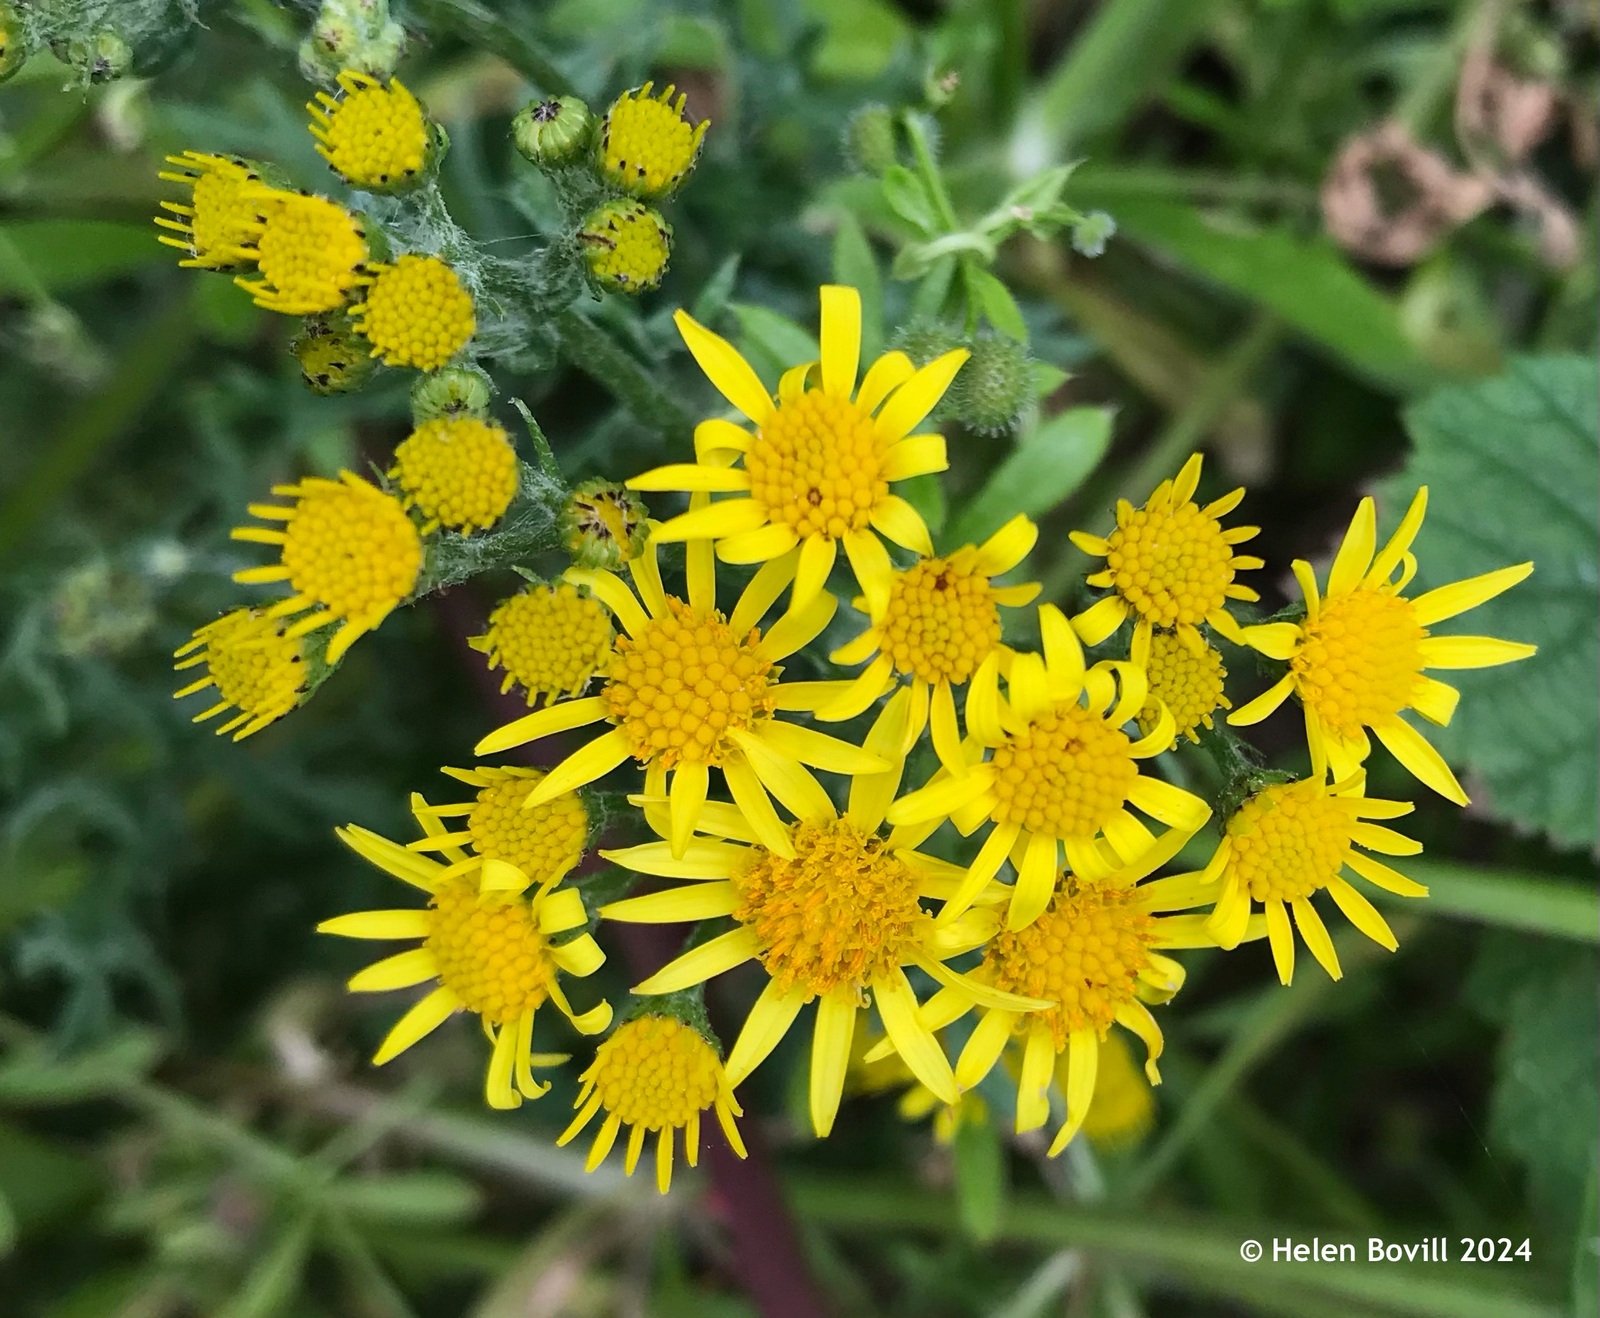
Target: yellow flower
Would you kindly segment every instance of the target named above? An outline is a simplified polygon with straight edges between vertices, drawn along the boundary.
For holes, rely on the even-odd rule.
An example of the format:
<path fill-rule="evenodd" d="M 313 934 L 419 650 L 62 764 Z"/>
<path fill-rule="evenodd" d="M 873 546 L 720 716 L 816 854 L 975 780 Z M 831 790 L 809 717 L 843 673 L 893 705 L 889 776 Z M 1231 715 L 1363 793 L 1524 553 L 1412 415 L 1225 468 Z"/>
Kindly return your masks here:
<path fill-rule="evenodd" d="M 395 450 L 395 464 L 391 474 L 406 497 L 405 507 L 416 507 L 424 517 L 423 535 L 443 527 L 466 534 L 498 524 L 517 492 L 521 473 L 516 453 L 507 432 L 496 424 L 471 416 L 437 418 L 422 422 Z"/>
<path fill-rule="evenodd" d="M 1412 812 L 1412 803 L 1365 798 L 1363 775 L 1358 773 L 1330 788 L 1321 770 L 1312 779 L 1267 785 L 1248 798 L 1227 823 L 1221 841 L 1201 877 L 1210 884 L 1221 878 L 1223 886 L 1207 925 L 1221 947 L 1232 948 L 1243 938 L 1254 901 L 1264 904 L 1266 929 L 1281 982 L 1291 983 L 1294 965 L 1294 942 L 1289 911 L 1309 950 L 1335 981 L 1342 973 L 1331 939 L 1310 898 L 1322 888 L 1357 929 L 1389 951 L 1396 950 L 1397 940 L 1383 917 L 1341 873 L 1344 868 L 1394 895 L 1424 897 L 1428 889 L 1355 848 L 1393 855 L 1416 855 L 1422 844 L 1369 820 L 1396 818 Z"/>
<path fill-rule="evenodd" d="M 523 688 L 530 708 L 542 694 L 547 701 L 580 694 L 594 675 L 605 666 L 612 653 L 614 634 L 609 613 L 593 596 L 568 582 L 535 584 L 501 602 L 491 614 L 486 634 L 468 639 L 472 647 L 488 655 L 490 668 L 504 667 L 502 694 L 515 684 Z"/>
<path fill-rule="evenodd" d="M 233 539 L 277 546 L 281 551 L 280 563 L 236 572 L 233 580 L 247 584 L 288 582 L 295 593 L 267 609 L 265 616 L 273 620 L 303 614 L 285 633 L 294 638 L 334 623 L 342 624 L 327 647 L 327 662 L 334 665 L 360 636 L 376 628 L 413 590 L 422 564 L 422 543 L 416 528 L 396 499 L 347 471 L 338 481 L 310 477 L 295 485 L 275 486 L 273 493 L 293 500 L 292 505 L 252 504 L 249 511 L 257 517 L 285 523 L 283 531 L 251 527 L 234 528 Z"/>
<path fill-rule="evenodd" d="M 390 265 L 370 264 L 356 282 L 365 286 L 363 299 L 350 308 L 349 315 L 373 347 L 372 354 L 392 366 L 408 366 L 430 372 L 447 364 L 470 340 L 476 328 L 474 305 L 455 270 L 437 257 L 406 254 Z"/>
<path fill-rule="evenodd" d="M 159 178 L 189 187 L 192 196 L 188 204 L 161 201 L 162 208 L 178 218 L 156 217 L 155 224 L 182 236 L 159 235 L 159 241 L 189 254 L 179 265 L 219 271 L 249 263 L 248 251 L 265 220 L 259 198 L 260 175 L 246 160 L 187 151 L 167 158 L 179 172 L 161 171 Z"/>
<path fill-rule="evenodd" d="M 664 198 L 674 192 L 695 166 L 710 121 L 691 126 L 684 115 L 686 96 L 680 95 L 673 103 L 674 86 L 669 85 L 653 99 L 651 81 L 637 89 L 623 93 L 609 108 L 601 126 L 598 148 L 600 174 L 623 191 L 646 200 Z"/>
<path fill-rule="evenodd" d="M 846 1080 L 846 1092 L 852 1094 L 878 1094 L 898 1089 L 903 1090 L 896 1104 L 897 1115 L 908 1123 L 920 1122 L 932 1114 L 934 1139 L 940 1145 L 951 1145 L 961 1125 L 988 1121 L 988 1105 L 975 1091 L 960 1094 L 955 1104 L 944 1103 L 933 1091 L 919 1081 L 883 1034 L 876 1031 L 854 1039 Z"/>
<path fill-rule="evenodd" d="M 886 558 L 862 570 L 862 587 L 871 624 L 859 637 L 830 655 L 834 663 L 851 664 L 873 659 L 842 697 L 818 712 L 823 720 L 851 718 L 865 710 L 895 676 L 909 676 L 913 702 L 912 739 L 918 739 L 931 718 L 934 745 L 942 762 L 954 772 L 964 769 L 953 687 L 966 684 L 987 663 L 1008 674 L 1012 652 L 1001 643 L 1000 607 L 1028 604 L 1040 591 L 1037 582 L 996 588 L 991 579 L 1013 569 L 1024 559 L 1037 539 L 1038 529 L 1026 516 L 1017 515 L 979 547 L 968 545 L 946 556 L 921 559 L 909 568 L 897 571 Z"/>
<path fill-rule="evenodd" d="M 1096 1094 L 1101 1044 L 1115 1023 L 1141 1038 L 1147 1049 L 1145 1071 L 1151 1084 L 1161 1083 L 1157 1062 L 1164 1045 L 1162 1031 L 1148 1007 L 1168 1002 L 1182 986 L 1185 970 L 1162 950 L 1213 945 L 1201 915 L 1168 915 L 1206 902 L 1208 885 L 1196 874 L 1138 883 L 1149 870 L 1140 865 L 1093 882 L 1065 873 L 1046 911 L 1025 929 L 1002 931 L 988 947 L 973 977 L 1009 994 L 1052 1001 L 1051 1007 L 1029 1014 L 986 1006 L 954 1068 L 962 1090 L 978 1085 L 1015 1035 L 1024 1040 L 1015 1127 L 1020 1132 L 1037 1129 L 1049 1119 L 1048 1088 L 1061 1071 L 1067 1118 L 1048 1151 L 1059 1155 L 1083 1124 Z M 923 1011 L 927 1023 L 946 1024 L 969 1009 L 961 993 L 935 995 Z M 1177 852 L 1176 845 L 1164 847 L 1160 864 Z"/>
<path fill-rule="evenodd" d="M 585 1168 L 591 1172 L 603 1162 L 623 1125 L 630 1126 L 624 1172 L 631 1177 L 637 1165 L 647 1132 L 656 1131 L 656 1176 L 658 1192 L 665 1195 L 670 1187 L 676 1130 L 683 1130 L 686 1159 L 691 1168 L 699 1162 L 701 1113 L 712 1108 L 729 1144 L 741 1158 L 747 1155 L 734 1118 L 742 1113 L 715 1047 L 697 1029 L 670 1016 L 645 1013 L 624 1022 L 599 1046 L 594 1062 L 583 1074 L 576 1118 L 556 1141 L 559 1148 L 572 1140 L 604 1109 L 606 1116 L 591 1146 Z"/>
<path fill-rule="evenodd" d="M 804 1004 L 817 1000 L 809 1088 L 812 1123 L 819 1138 L 830 1131 L 842 1096 L 856 1021 L 869 993 L 889 1038 L 916 1077 L 947 1104 L 957 1100 L 955 1078 L 934 1033 L 923 1025 L 906 969 L 914 965 L 967 1001 L 1025 1012 L 1043 1003 L 979 985 L 943 964 L 991 938 L 998 922 L 990 909 L 975 909 L 958 921 L 937 924 L 921 902 L 949 897 L 961 877 L 959 868 L 913 850 L 924 831 L 899 830 L 881 837 L 882 815 L 900 780 L 899 762 L 888 772 L 855 778 L 843 816 L 823 791 L 769 842 L 771 823 L 733 805 L 707 802 L 700 815 L 701 836 L 677 853 L 664 841 L 601 853 L 634 872 L 694 880 L 684 885 L 611 904 L 601 909 L 602 919 L 672 923 L 732 917 L 736 927 L 693 948 L 632 990 L 641 995 L 677 993 L 751 960 L 760 962 L 768 979 L 727 1059 L 728 1081 L 737 1087 L 782 1040 Z M 866 744 L 890 754 L 904 736 L 910 698 L 903 692 L 889 702 Z M 665 808 L 647 803 L 646 818 L 664 836 L 672 822 Z"/>
<path fill-rule="evenodd" d="M 251 294 L 258 306 L 285 314 L 305 315 L 342 307 L 369 257 L 361 221 L 335 202 L 322 197 L 290 193 L 258 185 L 244 192 L 247 199 L 258 207 L 263 219 L 256 229 L 253 245 L 239 247 L 240 254 L 256 262 L 261 278 L 251 280 L 236 276 L 235 282 Z"/>
<path fill-rule="evenodd" d="M 398 79 L 391 78 L 387 86 L 366 74 L 345 69 L 336 78 L 344 96 L 336 98 L 320 91 L 306 107 L 311 116 L 310 132 L 317 140 L 317 150 L 347 184 L 370 191 L 387 191 L 415 179 L 427 163 L 431 145 L 429 123 L 418 101 Z"/>
<path fill-rule="evenodd" d="M 555 937 L 584 928 L 588 918 L 577 890 L 539 887 L 531 899 L 509 891 L 482 892 L 474 874 L 450 874 L 448 867 L 360 827 L 338 829 L 339 838 L 372 864 L 429 895 L 427 907 L 359 912 L 323 921 L 317 930 L 345 937 L 380 940 L 419 939 L 422 945 L 374 963 L 348 981 L 354 992 L 388 991 L 434 981 L 437 987 L 412 1006 L 388 1034 L 372 1061 L 381 1066 L 418 1042 L 457 1011 L 477 1013 L 493 1046 L 486 1082 L 486 1101 L 495 1108 L 512 1108 L 547 1091 L 530 1073 L 539 1058 L 530 1051 L 536 1009 L 551 1000 L 581 1033 L 598 1034 L 609 1025 L 612 1010 L 605 1002 L 581 1014 L 572 1011 L 558 976 L 588 977 L 604 962 L 604 955 L 587 931 L 558 944 Z"/>
<path fill-rule="evenodd" d="M 1153 1127 L 1155 1115 L 1154 1092 L 1148 1078 L 1137 1063 L 1123 1033 L 1110 1030 L 1099 1043 L 1096 1084 L 1092 1101 L 1082 1124 L 1082 1133 L 1096 1146 L 1112 1150 L 1139 1143 Z M 1057 1057 L 1057 1081 L 1062 1093 L 1068 1088 L 1070 1070 L 1063 1054 Z"/>
<path fill-rule="evenodd" d="M 641 293 L 657 288 L 669 264 L 673 231 L 657 211 L 633 200 L 613 200 L 604 203 L 586 217 L 577 236 L 585 265 L 602 289 L 613 292 Z"/>
<path fill-rule="evenodd" d="M 791 606 L 803 610 L 822 592 L 841 541 L 861 583 L 880 575 L 886 552 L 873 531 L 916 553 L 931 557 L 933 548 L 926 524 L 907 501 L 889 492 L 889 484 L 948 467 L 943 436 L 911 433 L 941 398 L 969 354 L 962 348 L 947 353 L 918 370 L 903 352 L 891 352 L 879 358 L 856 387 L 861 335 L 861 303 L 854 288 L 825 286 L 821 290 L 821 361 L 796 366 L 783 375 L 775 402 L 748 363 L 726 342 L 680 310 L 674 317 L 686 344 L 713 384 L 754 426 L 754 433 L 722 418 L 703 421 L 694 432 L 698 462 L 659 467 L 628 482 L 634 490 L 726 492 L 740 496 L 697 508 L 665 522 L 657 536 L 664 541 L 714 539 L 718 557 L 729 563 L 763 563 L 801 547 Z"/>
<path fill-rule="evenodd" d="M 1154 627 L 1176 630 L 1180 638 L 1197 650 L 1204 643 L 1197 626 L 1204 621 L 1234 642 L 1243 644 L 1240 628 L 1225 607 L 1229 599 L 1253 601 L 1260 597 L 1254 590 L 1234 583 L 1236 572 L 1263 567 L 1263 560 L 1234 554 L 1233 547 L 1258 535 L 1259 528 L 1241 526 L 1224 530 L 1219 519 L 1238 505 L 1244 494 L 1242 487 L 1202 508 L 1192 500 L 1200 478 L 1202 457 L 1195 453 L 1174 480 L 1161 482 L 1141 509 L 1122 499 L 1117 506 L 1116 527 L 1106 539 L 1076 531 L 1070 537 L 1083 552 L 1107 559 L 1106 569 L 1087 578 L 1088 584 L 1112 592 L 1072 621 L 1085 644 L 1099 645 L 1131 615 L 1136 618 L 1136 643 Z"/>
<path fill-rule="evenodd" d="M 1227 673 L 1219 652 L 1207 642 L 1197 649 L 1171 631 L 1156 630 L 1145 635 L 1143 645 L 1137 637 L 1131 659 L 1135 665 L 1145 668 L 1149 690 L 1145 704 L 1137 719 L 1141 732 L 1148 733 L 1159 724 L 1163 706 L 1171 713 L 1177 735 L 1198 743 L 1198 730 L 1212 728 L 1214 713 L 1233 707 L 1223 691 Z"/>
<path fill-rule="evenodd" d="M 716 608 L 714 563 L 707 543 L 689 547 L 686 599 L 665 594 L 653 540 L 630 566 L 635 589 L 607 570 L 570 569 L 566 579 L 590 590 L 615 615 L 625 634 L 617 639 L 600 694 L 554 704 L 505 725 L 478 743 L 477 755 L 496 753 L 555 733 L 606 721 L 611 728 L 561 762 L 528 798 L 531 806 L 597 779 L 630 757 L 650 768 L 648 780 L 670 794 L 672 846 L 679 853 L 687 846 L 705 803 L 712 767 L 720 768 L 737 802 L 773 836 L 782 829 L 767 792 L 797 813 L 826 793 L 805 765 L 845 774 L 882 773 L 888 762 L 856 746 L 776 717 L 779 711 L 804 711 L 837 694 L 837 683 L 781 683 L 778 662 L 813 640 L 830 621 L 837 601 L 828 594 L 800 613 L 790 611 L 763 635 L 757 623 L 794 574 L 793 556 L 774 562 L 752 579 L 729 617 Z"/>
<path fill-rule="evenodd" d="M 1269 657 L 1289 661 L 1290 671 L 1270 689 L 1229 716 L 1231 725 L 1251 725 L 1265 718 L 1293 691 L 1302 703 L 1314 767 L 1326 763 L 1336 783 L 1351 776 L 1370 752 L 1369 728 L 1412 775 L 1444 797 L 1464 806 L 1469 799 L 1442 757 L 1400 714 L 1410 708 L 1440 727 L 1449 724 L 1460 694 L 1455 688 L 1425 675 L 1425 669 L 1487 668 L 1529 657 L 1538 647 L 1488 637 L 1431 635 L 1431 626 L 1482 604 L 1522 581 L 1534 570 L 1530 561 L 1436 588 L 1412 600 L 1403 594 L 1417 567 L 1410 548 L 1425 516 L 1428 489 L 1422 486 L 1389 543 L 1377 552 L 1374 500 L 1363 499 L 1334 560 L 1322 594 L 1310 564 L 1298 559 L 1292 566 L 1305 598 L 1304 621 L 1265 624 L 1247 629 L 1248 643 Z"/>
<path fill-rule="evenodd" d="M 412 810 L 427 836 L 408 845 L 410 850 L 440 852 L 450 864 L 443 877 L 477 876 L 482 891 L 519 891 L 531 884 L 547 889 L 561 880 L 583 857 L 590 829 L 589 815 L 578 793 L 566 793 L 530 810 L 523 807 L 529 791 L 546 777 L 541 770 L 512 767 L 462 770 L 446 767 L 442 772 L 479 790 L 472 801 L 434 806 L 417 794 L 412 795 Z M 441 820 L 465 816 L 465 829 L 449 833 Z"/>
<path fill-rule="evenodd" d="M 1122 661 L 1102 661 L 1087 670 L 1075 632 L 1059 609 L 1048 604 L 1038 610 L 1045 655 L 1019 654 L 1012 660 L 1007 699 L 999 697 L 997 665 L 980 668 L 971 685 L 966 706 L 968 739 L 962 748 L 969 761 L 989 750 L 989 759 L 968 763 L 961 773 L 942 768 L 926 786 L 896 802 L 888 817 L 894 825 L 929 824 L 949 818 L 967 835 L 988 821 L 993 827 L 970 868 L 967 882 L 945 910 L 951 916 L 988 884 L 1009 856 L 1019 871 L 1006 923 L 1013 931 L 1026 927 L 1046 909 L 1055 887 L 1061 852 L 1081 882 L 1098 882 L 1170 845 L 1170 836 L 1159 839 L 1126 808 L 1131 805 L 1189 837 L 1209 819 L 1210 809 L 1200 798 L 1140 771 L 1138 763 L 1172 747 L 1175 735 L 1172 715 L 1164 709 L 1156 727 L 1136 742 L 1122 729 L 1146 705 L 1147 685 L 1142 667 Z"/>
<path fill-rule="evenodd" d="M 221 700 L 192 719 L 198 723 L 234 707 L 239 713 L 216 728 L 218 736 L 232 731 L 235 742 L 258 732 L 297 706 L 307 687 L 304 648 L 299 639 L 287 634 L 284 626 L 259 609 L 241 607 L 196 630 L 192 639 L 175 653 L 177 671 L 204 666 L 205 676 L 174 693 L 178 700 L 213 686 Z"/>

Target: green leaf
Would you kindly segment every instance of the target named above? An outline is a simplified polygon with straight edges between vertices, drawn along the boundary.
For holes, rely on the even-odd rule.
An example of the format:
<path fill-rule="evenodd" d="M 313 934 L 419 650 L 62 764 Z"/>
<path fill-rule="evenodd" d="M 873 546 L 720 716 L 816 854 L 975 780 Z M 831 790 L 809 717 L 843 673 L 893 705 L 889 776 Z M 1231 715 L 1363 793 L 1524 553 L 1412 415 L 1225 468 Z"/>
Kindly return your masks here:
<path fill-rule="evenodd" d="M 1405 873 L 1430 889 L 1426 905 L 1374 891 L 1375 899 L 1396 909 L 1431 915 L 1441 914 L 1501 927 L 1589 943 L 1600 941 L 1600 895 L 1593 886 L 1554 879 L 1532 873 L 1479 867 L 1418 858 L 1403 861 Z"/>
<path fill-rule="evenodd" d="M 1100 462 L 1110 442 L 1113 412 L 1108 408 L 1080 407 L 1061 412 L 1030 431 L 955 520 L 949 538 L 955 544 L 978 543 L 1019 512 L 1038 517 L 1072 494 Z"/>
<path fill-rule="evenodd" d="M 119 1095 L 130 1084 L 144 1077 L 159 1062 L 164 1046 L 155 1033 L 131 1029 L 90 1050 L 68 1056 L 57 1056 L 43 1043 L 11 1051 L 0 1065 L 0 1105 L 16 1107 L 49 1106 Z"/>
<path fill-rule="evenodd" d="M 157 242 L 153 228 L 110 221 L 52 219 L 11 221 L 0 225 L 0 294 L 54 295 L 116 277 L 177 257 L 175 252 Z"/>
<path fill-rule="evenodd" d="M 15 1233 L 25 1236 L 33 1229 L 69 1220 L 84 1209 L 100 1190 L 101 1172 L 89 1157 L 66 1151 L 63 1147 L 5 1123 L 0 1123 L 0 1195 L 7 1200 Z"/>
<path fill-rule="evenodd" d="M 221 1312 L 218 1318 L 269 1318 L 284 1311 L 299 1291 L 313 1235 L 314 1219 L 308 1215 L 290 1224 L 256 1261 L 239 1290 Z"/>
<path fill-rule="evenodd" d="M 1469 769 L 1468 787 L 1478 806 L 1519 828 L 1542 831 L 1564 846 L 1592 846 L 1599 836 L 1594 803 L 1600 788 L 1600 697 L 1593 677 L 1600 662 L 1595 581 L 1600 529 L 1594 493 L 1600 475 L 1600 368 L 1589 358 L 1563 357 L 1517 359 L 1505 374 L 1477 385 L 1442 390 L 1408 411 L 1406 421 L 1415 446 L 1408 468 L 1381 490 L 1381 503 L 1393 521 L 1421 483 L 1430 486 L 1428 515 L 1416 544 L 1420 578 L 1412 593 L 1522 561 L 1535 562 L 1533 577 L 1476 610 L 1440 625 L 1440 632 L 1494 636 L 1539 644 L 1539 655 L 1504 668 L 1438 674 L 1463 692 L 1451 727 L 1426 731 L 1447 758 Z"/>
<path fill-rule="evenodd" d="M 1116 204 L 1115 216 L 1122 236 L 1162 252 L 1195 274 L 1265 307 L 1375 385 L 1404 394 L 1436 380 L 1437 374 L 1403 333 L 1396 303 L 1357 273 L 1328 239 L 1304 239 L 1285 228 L 1255 228 L 1236 220 L 1219 221 L 1187 203 L 1154 198 L 1125 198 Z"/>
<path fill-rule="evenodd" d="M 738 346 L 764 378 L 770 377 L 775 382 L 776 376 L 789 367 L 820 359 L 820 348 L 815 337 L 789 318 L 762 306 L 743 303 L 730 303 L 729 308 L 738 320 L 740 329 Z"/>
<path fill-rule="evenodd" d="M 926 235 L 933 236 L 939 228 L 934 203 L 919 177 L 905 166 L 895 164 L 886 169 L 881 181 L 885 199 L 898 216 Z"/>
<path fill-rule="evenodd" d="M 1002 281 L 974 261 L 963 261 L 963 269 L 970 297 L 994 327 L 1017 341 L 1027 343 L 1028 331 L 1021 312 L 1012 294 Z"/>
<path fill-rule="evenodd" d="M 352 1220 L 389 1224 L 444 1225 L 459 1223 L 471 1217 L 479 1208 L 479 1193 L 471 1182 L 450 1173 L 435 1171 L 415 1171 L 343 1179 L 334 1183 L 327 1192 L 327 1199 L 348 1214 Z"/>
<path fill-rule="evenodd" d="M 957 1126 L 954 1139 L 954 1159 L 956 1198 L 962 1224 L 967 1233 L 980 1243 L 992 1242 L 998 1233 L 1003 1202 L 1006 1194 L 1004 1147 L 993 1120 L 987 1116 L 984 1120 L 961 1120 Z"/>
<path fill-rule="evenodd" d="M 813 70 L 820 78 L 844 81 L 865 81 L 879 77 L 888 66 L 901 42 L 909 32 L 907 22 L 897 8 L 883 0 L 805 0 L 805 10 L 824 24 L 824 34 L 813 55 Z"/>
<path fill-rule="evenodd" d="M 1591 1166 L 1584 1198 L 1584 1205 L 1575 1242 L 1572 1270 L 1572 1312 L 1575 1318 L 1593 1318 L 1600 1313 L 1600 1161 Z"/>
<path fill-rule="evenodd" d="M 895 485 L 895 492 L 907 500 L 923 519 L 932 535 L 938 536 L 944 528 L 948 515 L 948 507 L 944 485 L 937 472 L 908 479 Z"/>
<path fill-rule="evenodd" d="M 869 363 L 881 353 L 885 330 L 882 281 L 877 261 L 865 232 L 855 216 L 847 212 L 840 217 L 832 252 L 833 277 L 837 283 L 858 289 L 862 303 L 862 335 L 861 348 L 863 361 Z"/>

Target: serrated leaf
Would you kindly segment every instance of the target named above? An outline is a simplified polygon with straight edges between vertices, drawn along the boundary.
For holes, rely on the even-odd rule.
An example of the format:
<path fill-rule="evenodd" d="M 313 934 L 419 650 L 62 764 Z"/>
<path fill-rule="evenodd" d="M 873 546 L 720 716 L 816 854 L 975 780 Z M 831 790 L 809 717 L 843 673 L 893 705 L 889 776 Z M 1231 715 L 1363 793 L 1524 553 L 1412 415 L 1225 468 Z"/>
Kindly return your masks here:
<path fill-rule="evenodd" d="M 1539 644 L 1540 653 L 1511 667 L 1440 674 L 1463 696 L 1451 727 L 1427 731 L 1446 758 L 1467 768 L 1476 805 L 1517 827 L 1540 830 L 1564 846 L 1592 845 L 1597 841 L 1596 797 L 1600 792 L 1600 698 L 1593 679 L 1600 656 L 1597 634 L 1596 564 L 1600 551 L 1600 516 L 1593 493 L 1600 478 L 1600 368 L 1584 357 L 1520 358 L 1505 374 L 1479 384 L 1438 391 L 1405 415 L 1415 448 L 1406 470 L 1382 489 L 1384 511 L 1396 519 L 1419 484 L 1431 487 L 1427 518 L 1416 544 L 1420 573 L 1411 593 L 1526 560 L 1536 563 L 1534 576 L 1503 595 L 1437 629 L 1442 633 L 1486 635 Z"/>
<path fill-rule="evenodd" d="M 1019 512 L 1035 517 L 1049 511 L 1076 490 L 1102 459 L 1111 438 L 1111 409 L 1084 407 L 1067 410 L 1044 421 L 1029 433 L 955 520 L 948 538 L 952 544 L 978 543 Z"/>

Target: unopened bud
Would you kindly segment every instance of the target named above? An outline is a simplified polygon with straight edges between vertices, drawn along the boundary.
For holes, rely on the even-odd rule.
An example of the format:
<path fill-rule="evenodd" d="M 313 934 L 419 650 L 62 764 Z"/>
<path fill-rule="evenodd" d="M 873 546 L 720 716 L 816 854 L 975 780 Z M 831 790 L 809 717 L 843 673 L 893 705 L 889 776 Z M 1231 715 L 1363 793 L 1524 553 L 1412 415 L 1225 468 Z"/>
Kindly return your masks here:
<path fill-rule="evenodd" d="M 642 552 L 648 535 L 647 524 L 648 512 L 642 500 L 620 484 L 597 478 L 581 483 L 567 498 L 560 514 L 560 527 L 563 543 L 577 566 L 613 570 L 625 565 Z"/>
<path fill-rule="evenodd" d="M 414 424 L 419 427 L 429 420 L 467 416 L 486 416 L 494 391 L 493 383 L 486 373 L 476 367 L 450 366 L 420 376 L 411 390 L 411 405 Z"/>
<path fill-rule="evenodd" d="M 301 331 L 290 345 L 290 351 L 299 363 L 305 385 L 320 396 L 353 392 L 363 388 L 374 372 L 376 365 L 369 346 L 342 314 L 306 317 Z"/>
<path fill-rule="evenodd" d="M 859 171 L 874 176 L 880 175 L 898 162 L 896 125 L 892 111 L 882 104 L 872 103 L 861 106 L 851 114 L 846 123 L 843 135 L 843 152 L 848 162 Z"/>
<path fill-rule="evenodd" d="M 586 158 L 593 137 L 594 118 L 585 102 L 573 95 L 528 102 L 512 121 L 512 133 L 516 150 L 531 163 L 545 169 L 566 167 Z"/>
<path fill-rule="evenodd" d="M 667 268 L 671 250 L 672 229 L 657 211 L 634 200 L 614 200 L 601 205 L 587 217 L 578 235 L 586 266 L 594 282 L 604 291 L 638 294 L 658 287 Z"/>

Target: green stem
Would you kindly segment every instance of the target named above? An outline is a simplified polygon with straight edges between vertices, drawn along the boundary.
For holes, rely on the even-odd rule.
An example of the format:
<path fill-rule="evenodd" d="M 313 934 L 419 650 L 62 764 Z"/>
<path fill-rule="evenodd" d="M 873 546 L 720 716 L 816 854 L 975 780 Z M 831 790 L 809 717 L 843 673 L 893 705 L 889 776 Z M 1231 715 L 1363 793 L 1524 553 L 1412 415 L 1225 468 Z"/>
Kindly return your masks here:
<path fill-rule="evenodd" d="M 1590 944 L 1600 942 L 1600 895 L 1594 889 L 1522 871 L 1469 867 L 1446 861 L 1416 859 L 1401 862 L 1407 875 L 1430 887 L 1429 899 L 1421 903 L 1378 893 L 1378 897 L 1389 904 L 1402 904 L 1410 912 L 1436 914 Z"/>
<path fill-rule="evenodd" d="M 328 1243 L 344 1264 L 355 1291 L 361 1298 L 363 1309 L 382 1318 L 416 1318 L 415 1312 L 373 1253 L 369 1245 L 340 1213 L 326 1212 L 322 1219 Z"/>
<path fill-rule="evenodd" d="M 903 125 L 909 140 L 919 175 L 935 205 L 946 233 L 957 233 L 959 226 L 952 203 L 918 115 L 907 110 L 902 116 Z"/>
<path fill-rule="evenodd" d="M 456 34 L 468 42 L 492 53 L 512 66 L 547 96 L 577 95 L 576 87 L 557 66 L 551 56 L 538 43 L 475 0 L 414 0 L 414 7 L 433 25 Z"/>
<path fill-rule="evenodd" d="M 568 361 L 607 389 L 644 425 L 670 438 L 687 439 L 693 432 L 693 420 L 677 399 L 660 384 L 649 371 L 615 343 L 611 337 L 575 308 L 570 307 L 556 314 L 562 354 Z"/>

